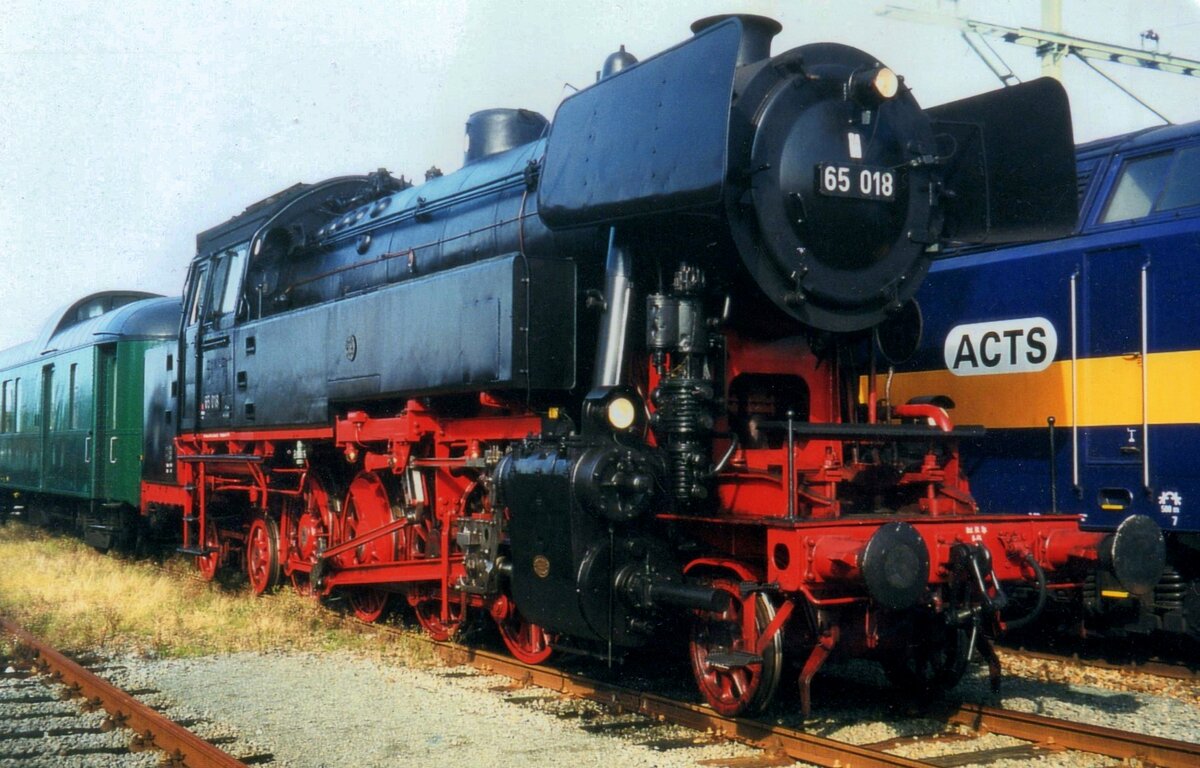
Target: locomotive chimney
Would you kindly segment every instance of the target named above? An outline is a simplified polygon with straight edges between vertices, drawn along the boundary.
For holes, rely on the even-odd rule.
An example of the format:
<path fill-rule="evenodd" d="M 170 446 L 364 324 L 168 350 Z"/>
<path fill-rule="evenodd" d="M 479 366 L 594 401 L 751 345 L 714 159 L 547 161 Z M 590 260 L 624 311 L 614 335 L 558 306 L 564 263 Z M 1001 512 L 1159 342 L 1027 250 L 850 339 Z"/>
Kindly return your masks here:
<path fill-rule="evenodd" d="M 772 38 L 781 31 L 782 27 L 776 20 L 764 16 L 747 14 L 722 14 L 699 19 L 691 25 L 691 32 L 697 34 L 708 28 L 729 18 L 736 18 L 741 21 L 743 29 L 736 62 L 737 68 L 769 57 Z"/>
<path fill-rule="evenodd" d="M 537 140 L 543 136 L 549 124 L 544 116 L 530 110 L 498 108 L 479 111 L 471 114 L 466 124 L 466 146 L 464 165 L 469 165 L 479 160 Z"/>

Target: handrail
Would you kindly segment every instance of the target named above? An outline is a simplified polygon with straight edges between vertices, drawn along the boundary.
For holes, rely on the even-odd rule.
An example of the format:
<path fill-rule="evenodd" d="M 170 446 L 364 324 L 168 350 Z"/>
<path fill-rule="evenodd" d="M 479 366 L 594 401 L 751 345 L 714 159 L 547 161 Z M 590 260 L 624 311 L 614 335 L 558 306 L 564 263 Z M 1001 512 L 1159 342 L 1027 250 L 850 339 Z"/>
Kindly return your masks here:
<path fill-rule="evenodd" d="M 1142 453 L 1143 487 L 1146 491 L 1150 492 L 1150 442 L 1148 410 L 1149 406 L 1148 375 L 1148 271 L 1151 263 L 1147 260 L 1141 267 L 1140 284 L 1141 318 L 1141 358 L 1142 412 Z"/>
<path fill-rule="evenodd" d="M 1070 323 L 1071 345 L 1071 409 L 1072 449 L 1072 483 L 1076 493 L 1081 489 L 1080 476 L 1079 447 L 1078 390 L 1078 335 L 1077 292 L 1079 273 L 1077 269 L 1070 277 Z"/>

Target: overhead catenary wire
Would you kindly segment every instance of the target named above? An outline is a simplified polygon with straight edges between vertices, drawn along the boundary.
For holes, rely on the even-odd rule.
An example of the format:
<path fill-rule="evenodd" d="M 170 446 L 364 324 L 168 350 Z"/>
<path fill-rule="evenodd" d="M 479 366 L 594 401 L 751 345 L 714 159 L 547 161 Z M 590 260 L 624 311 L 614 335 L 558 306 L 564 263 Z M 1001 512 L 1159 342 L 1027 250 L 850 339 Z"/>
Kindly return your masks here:
<path fill-rule="evenodd" d="M 1146 102 L 1116 80 L 1096 66 L 1084 56 L 1077 51 L 1072 50 L 1071 53 L 1074 57 L 1119 89 L 1143 107 L 1152 113 L 1168 125 L 1175 124 L 1170 119 L 1157 110 L 1152 107 Z"/>

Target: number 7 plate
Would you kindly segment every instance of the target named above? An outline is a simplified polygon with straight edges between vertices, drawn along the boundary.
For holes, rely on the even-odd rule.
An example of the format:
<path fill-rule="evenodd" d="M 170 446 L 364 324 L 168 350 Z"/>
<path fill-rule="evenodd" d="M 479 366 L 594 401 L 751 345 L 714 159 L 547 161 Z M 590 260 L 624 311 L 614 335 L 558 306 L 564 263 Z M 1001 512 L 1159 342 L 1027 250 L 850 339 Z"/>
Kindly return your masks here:
<path fill-rule="evenodd" d="M 895 172 L 888 168 L 851 164 L 837 164 L 823 163 L 816 166 L 816 182 L 818 193 L 829 196 L 866 200 L 891 201 L 895 200 L 896 182 Z"/>

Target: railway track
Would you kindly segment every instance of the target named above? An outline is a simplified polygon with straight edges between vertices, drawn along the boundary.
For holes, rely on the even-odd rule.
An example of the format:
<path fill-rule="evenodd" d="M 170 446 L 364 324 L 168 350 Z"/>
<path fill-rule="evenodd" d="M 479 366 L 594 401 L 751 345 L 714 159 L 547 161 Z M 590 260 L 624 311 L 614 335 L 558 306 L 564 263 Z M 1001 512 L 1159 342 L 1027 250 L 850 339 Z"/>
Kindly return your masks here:
<path fill-rule="evenodd" d="M 919 736 L 905 736 L 871 744 L 854 745 L 791 728 L 748 719 L 725 717 L 707 707 L 599 681 L 575 673 L 523 663 L 504 654 L 448 643 L 430 641 L 437 655 L 448 664 L 470 666 L 481 671 L 511 678 L 517 687 L 533 686 L 559 695 L 594 701 L 613 711 L 640 715 L 647 725 L 666 721 L 703 733 L 750 744 L 763 750 L 761 756 L 711 763 L 736 768 L 753 768 L 787 764 L 794 759 L 829 768 L 874 767 L 959 766 L 991 763 L 1000 760 L 1028 760 L 1047 753 L 1073 751 L 1103 756 L 1134 764 L 1151 766 L 1200 766 L 1200 745 L 975 704 L 956 704 L 926 716 L 938 718 L 945 726 L 944 730 Z M 894 754 L 899 750 L 921 753 L 921 746 L 943 745 L 961 741 L 962 749 L 949 754 L 919 757 Z M 981 748 L 975 742 L 986 734 L 999 734 L 1020 742 L 1000 747 Z M 396 633 L 401 631 L 379 625 L 358 625 L 377 632 Z"/>
<path fill-rule="evenodd" d="M 986 763 L 1003 759 L 1028 759 L 1041 754 L 1071 750 L 1101 755 L 1135 764 L 1165 766 L 1200 766 L 1200 745 L 1140 735 L 977 705 L 962 705 L 934 713 L 945 725 L 945 730 L 866 744 L 851 744 L 795 729 L 751 720 L 722 717 L 706 707 L 595 680 L 579 674 L 523 664 L 507 655 L 453 644 L 428 641 L 446 663 L 468 665 L 484 672 L 506 676 L 514 682 L 510 702 L 533 702 L 542 697 L 521 689 L 533 685 L 558 695 L 594 701 L 607 710 L 630 715 L 619 723 L 597 725 L 597 732 L 617 732 L 663 722 L 676 723 L 708 738 L 734 740 L 761 748 L 760 756 L 711 763 L 742 768 L 786 764 L 793 759 L 824 766 L 949 766 Z M 191 766 L 238 765 L 242 763 L 198 762 L 182 747 L 169 746 L 156 728 L 135 723 L 134 749 L 152 746 L 165 747 L 168 763 Z M 992 748 L 974 742 L 981 734 L 1002 734 L 1020 742 Z M 357 630 L 398 635 L 403 630 L 348 620 Z M 90 708 L 98 698 L 64 676 L 64 682 Z M 926 745 L 939 745 L 943 751 L 955 744 L 955 753 L 933 756 L 921 750 Z M 0 629 L 23 639 L 23 632 L 0 619 Z M 4 727 L 0 724 L 0 765 L 7 750 Z M 118 698 L 115 721 L 129 721 Z M 23 679 L 24 673 L 14 673 L 14 679 Z M 46 659 L 56 655 L 47 648 Z"/>
<path fill-rule="evenodd" d="M 270 761 L 270 755 L 256 755 L 239 760 L 136 698 L 133 693 L 146 694 L 154 691 L 127 692 L 117 688 L 96 674 L 45 643 L 11 621 L 0 617 L 0 634 L 13 638 L 17 652 L 0 666 L 0 705 L 6 710 L 0 729 L 0 763 L 63 765 L 65 760 L 77 765 L 130 766 L 167 766 L 171 768 L 239 768 Z"/>

